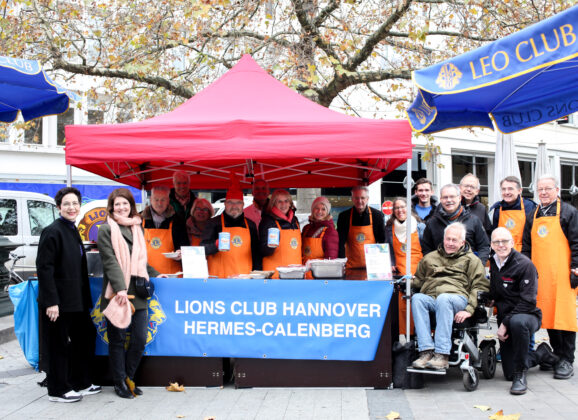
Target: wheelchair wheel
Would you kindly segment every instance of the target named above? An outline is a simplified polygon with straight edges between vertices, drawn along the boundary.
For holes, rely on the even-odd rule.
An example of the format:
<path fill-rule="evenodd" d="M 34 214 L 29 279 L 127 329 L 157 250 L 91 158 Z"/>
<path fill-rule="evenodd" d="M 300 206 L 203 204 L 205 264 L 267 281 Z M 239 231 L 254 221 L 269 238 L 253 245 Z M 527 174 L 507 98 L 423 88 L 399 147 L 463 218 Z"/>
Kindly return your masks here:
<path fill-rule="evenodd" d="M 472 377 L 468 371 L 463 372 L 463 384 L 466 390 L 470 392 L 476 390 L 479 384 L 479 375 L 478 371 L 474 369 L 474 378 L 472 378 Z"/>
<path fill-rule="evenodd" d="M 497 363 L 495 346 L 489 345 L 483 348 L 480 355 L 481 361 L 481 368 L 483 375 L 485 379 L 491 379 L 494 377 Z"/>

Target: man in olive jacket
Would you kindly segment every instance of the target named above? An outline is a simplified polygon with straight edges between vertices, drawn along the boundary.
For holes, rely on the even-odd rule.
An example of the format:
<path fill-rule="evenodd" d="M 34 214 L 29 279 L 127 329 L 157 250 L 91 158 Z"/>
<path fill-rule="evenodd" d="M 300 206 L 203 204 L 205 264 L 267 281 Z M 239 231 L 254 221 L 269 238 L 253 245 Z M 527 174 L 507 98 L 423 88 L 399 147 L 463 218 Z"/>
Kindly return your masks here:
<path fill-rule="evenodd" d="M 420 357 L 413 362 L 413 367 L 417 368 L 446 369 L 449 365 L 449 356 L 452 346 L 451 335 L 453 322 L 459 323 L 463 322 L 473 314 L 477 304 L 477 292 L 489 290 L 489 282 L 485 276 L 485 270 L 480 260 L 471 250 L 469 244 L 465 241 L 466 235 L 466 227 L 462 223 L 456 222 L 447 226 L 444 231 L 443 244 L 438 247 L 437 251 L 428 254 L 419 262 L 415 275 L 414 287 L 420 289 L 420 293 L 415 294 L 412 298 L 412 310 Z M 435 343 L 431 336 L 430 313 L 436 313 Z"/>

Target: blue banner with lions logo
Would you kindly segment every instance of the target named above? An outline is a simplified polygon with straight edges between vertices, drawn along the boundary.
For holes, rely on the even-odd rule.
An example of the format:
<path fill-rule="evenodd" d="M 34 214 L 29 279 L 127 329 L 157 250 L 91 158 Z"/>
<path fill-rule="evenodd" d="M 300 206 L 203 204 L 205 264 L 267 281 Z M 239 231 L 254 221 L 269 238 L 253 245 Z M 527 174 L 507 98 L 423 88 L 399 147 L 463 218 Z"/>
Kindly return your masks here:
<path fill-rule="evenodd" d="M 525 29 L 466 53 L 412 73 L 413 81 L 419 89 L 416 99 L 406 112 L 413 129 L 420 132 L 430 133 L 458 127 L 475 126 L 493 128 L 492 120 L 501 132 L 510 133 L 551 121 L 578 111 L 578 5 Z"/>
<path fill-rule="evenodd" d="M 302 280 L 210 279 L 154 278 L 155 294 L 149 301 L 149 317 L 146 355 L 155 356 L 228 357 L 290 359 L 345 360 L 369 361 L 374 359 L 393 291 L 392 282 L 384 281 Z M 100 311 L 101 278 L 91 278 L 91 285 L 95 306 L 91 314 L 98 331 L 97 355 L 107 354 L 106 320 Z"/>

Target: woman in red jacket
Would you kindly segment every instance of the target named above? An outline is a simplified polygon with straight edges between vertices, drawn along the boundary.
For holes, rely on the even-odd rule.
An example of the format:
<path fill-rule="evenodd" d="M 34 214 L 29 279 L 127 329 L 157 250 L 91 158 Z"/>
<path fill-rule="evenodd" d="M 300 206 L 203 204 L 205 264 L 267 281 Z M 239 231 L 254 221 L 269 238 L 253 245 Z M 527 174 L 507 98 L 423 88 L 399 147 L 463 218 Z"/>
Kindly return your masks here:
<path fill-rule="evenodd" d="M 329 201 L 326 197 L 318 197 L 313 202 L 311 208 L 311 214 L 309 218 L 310 223 L 305 226 L 302 232 L 302 259 L 304 264 L 310 259 L 334 259 L 338 257 L 339 239 L 338 234 L 335 228 L 331 213 L 331 205 Z"/>

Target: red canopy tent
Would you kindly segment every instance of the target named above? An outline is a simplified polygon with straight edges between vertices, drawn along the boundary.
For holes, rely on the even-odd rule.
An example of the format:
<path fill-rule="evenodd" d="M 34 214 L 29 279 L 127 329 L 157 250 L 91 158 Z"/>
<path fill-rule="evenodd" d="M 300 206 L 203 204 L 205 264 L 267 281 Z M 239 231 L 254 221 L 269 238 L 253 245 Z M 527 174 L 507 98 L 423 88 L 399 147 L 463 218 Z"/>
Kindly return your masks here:
<path fill-rule="evenodd" d="M 174 171 L 185 170 L 191 174 L 191 189 L 225 189 L 229 185 L 229 172 L 237 173 L 246 188 L 255 177 L 267 179 L 271 187 L 340 187 L 367 184 L 381 178 L 411 157 L 411 131 L 407 120 L 374 120 L 351 117 L 318 105 L 288 88 L 264 71 L 249 55 L 245 55 L 234 67 L 215 82 L 171 112 L 141 122 L 109 125 L 75 125 L 66 127 L 66 164 L 133 186 L 150 188 L 157 183 L 170 184 Z"/>

